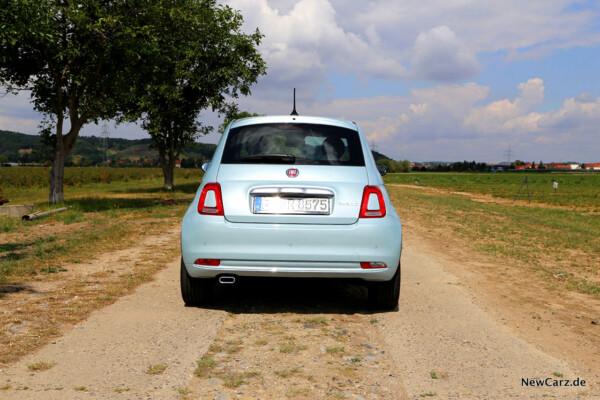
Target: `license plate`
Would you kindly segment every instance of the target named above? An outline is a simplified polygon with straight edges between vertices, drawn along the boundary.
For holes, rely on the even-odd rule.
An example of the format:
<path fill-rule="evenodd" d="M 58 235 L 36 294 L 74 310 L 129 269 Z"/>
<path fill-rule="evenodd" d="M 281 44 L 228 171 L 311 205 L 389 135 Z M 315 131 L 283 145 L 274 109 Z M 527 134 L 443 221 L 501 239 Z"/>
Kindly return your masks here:
<path fill-rule="evenodd" d="M 330 215 L 330 198 L 293 198 L 269 196 L 261 197 L 256 196 L 253 201 L 253 212 L 263 214 L 300 214 L 323 215 Z"/>

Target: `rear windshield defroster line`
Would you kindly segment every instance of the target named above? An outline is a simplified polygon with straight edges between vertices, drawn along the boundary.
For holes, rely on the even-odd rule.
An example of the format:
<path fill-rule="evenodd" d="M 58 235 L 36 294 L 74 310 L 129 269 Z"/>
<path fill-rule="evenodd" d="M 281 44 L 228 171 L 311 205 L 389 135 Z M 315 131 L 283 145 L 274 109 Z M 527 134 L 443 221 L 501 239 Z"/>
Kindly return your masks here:
<path fill-rule="evenodd" d="M 232 129 L 229 133 L 222 158 L 221 163 L 226 164 L 271 164 L 365 166 L 365 164 L 358 131 L 335 126 L 317 124 L 277 123 L 270 123 L 244 126 Z"/>

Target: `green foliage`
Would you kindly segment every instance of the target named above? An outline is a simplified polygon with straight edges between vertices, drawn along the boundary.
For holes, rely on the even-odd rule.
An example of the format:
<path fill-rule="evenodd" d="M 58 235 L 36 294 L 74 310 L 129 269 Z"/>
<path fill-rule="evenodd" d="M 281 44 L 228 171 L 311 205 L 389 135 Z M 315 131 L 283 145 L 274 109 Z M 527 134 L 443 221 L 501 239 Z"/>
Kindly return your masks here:
<path fill-rule="evenodd" d="M 483 162 L 479 163 L 475 161 L 469 161 L 465 160 L 461 162 L 447 163 L 442 163 L 438 162 L 436 163 L 416 164 L 412 169 L 416 171 L 425 171 L 448 172 L 452 171 L 457 172 L 473 172 L 471 171 L 489 172 L 491 168 L 487 164 Z"/>
<path fill-rule="evenodd" d="M 384 165 L 387 169 L 387 173 L 405 172 L 409 172 L 411 168 L 410 162 L 408 160 L 396 161 L 389 159 L 382 158 L 377 161 L 378 164 Z"/>
<path fill-rule="evenodd" d="M 225 131 L 228 125 L 232 122 L 239 119 L 261 116 L 261 114 L 246 112 L 248 111 L 241 111 L 239 112 L 231 113 L 224 118 L 224 120 L 218 129 L 218 133 L 223 134 Z"/>
<path fill-rule="evenodd" d="M 133 17 L 140 13 L 137 8 L 131 8 L 131 2 L 111 2 L 96 0 L 81 2 L 69 2 L 54 0 L 1 0 L 0 7 L 0 84 L 7 86 L 10 91 L 29 90 L 34 108 L 45 116 L 40 130 L 46 144 L 51 147 L 53 169 L 50 178 L 50 203 L 63 202 L 63 170 L 67 153 L 73 148 L 82 126 L 87 123 L 115 117 L 121 110 L 121 105 L 127 102 L 126 97 L 131 95 L 131 90 L 126 89 L 133 83 L 131 77 L 133 61 L 139 57 L 136 50 L 144 40 L 139 34 L 144 28 L 133 24 Z M 63 125 L 67 118 L 69 122 L 68 132 Z"/>
<path fill-rule="evenodd" d="M 243 20 L 240 13 L 224 5 L 218 5 L 216 0 L 174 0 L 167 2 L 143 3 L 144 13 L 140 13 L 134 25 L 142 25 L 147 28 L 143 35 L 146 39 L 139 49 L 141 59 L 137 66 L 135 95 L 136 101 L 129 104 L 129 119 L 141 119 L 143 128 L 148 131 L 152 138 L 153 147 L 158 150 L 165 177 L 165 188 L 171 188 L 173 184 L 172 172 L 177 158 L 185 145 L 193 141 L 198 135 L 208 133 L 213 127 L 203 126 L 198 119 L 199 112 L 208 108 L 227 115 L 237 111 L 236 106 L 226 99 L 250 94 L 250 87 L 266 69 L 257 47 L 262 37 L 259 31 L 249 34 L 242 33 Z"/>

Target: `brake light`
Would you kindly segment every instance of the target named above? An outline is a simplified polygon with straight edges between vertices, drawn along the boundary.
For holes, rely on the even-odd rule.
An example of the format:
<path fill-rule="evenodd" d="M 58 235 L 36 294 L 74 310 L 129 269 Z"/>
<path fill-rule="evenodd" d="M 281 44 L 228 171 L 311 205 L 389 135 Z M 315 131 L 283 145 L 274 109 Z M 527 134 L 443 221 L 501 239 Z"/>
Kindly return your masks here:
<path fill-rule="evenodd" d="M 383 218 L 386 214 L 386 208 L 384 199 L 381 190 L 376 186 L 365 186 L 363 193 L 362 201 L 360 211 L 359 218 Z"/>
<path fill-rule="evenodd" d="M 198 213 L 205 215 L 209 215 L 224 216 L 224 212 L 222 199 L 221 188 L 219 183 L 213 182 L 205 185 L 201 193 L 198 205 Z"/>
<path fill-rule="evenodd" d="M 364 269 L 372 269 L 383 268 L 387 268 L 386 264 L 382 262 L 361 262 L 361 268 Z"/>
<path fill-rule="evenodd" d="M 220 260 L 218 259 L 198 259 L 193 263 L 197 265 L 212 266 L 219 266 L 220 264 Z"/>

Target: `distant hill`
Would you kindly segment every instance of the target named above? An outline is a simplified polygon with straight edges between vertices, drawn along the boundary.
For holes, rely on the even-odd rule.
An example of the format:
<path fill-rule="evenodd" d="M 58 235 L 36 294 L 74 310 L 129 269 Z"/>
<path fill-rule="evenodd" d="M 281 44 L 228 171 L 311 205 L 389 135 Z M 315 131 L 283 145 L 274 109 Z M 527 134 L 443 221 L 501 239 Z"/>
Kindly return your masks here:
<path fill-rule="evenodd" d="M 391 158 L 385 155 L 374 150 L 371 151 L 376 162 L 382 159 L 391 159 Z"/>
<path fill-rule="evenodd" d="M 135 139 L 107 138 L 107 151 L 105 151 L 102 137 L 90 136 L 79 136 L 74 148 L 69 154 L 67 163 L 78 165 L 94 165 L 104 162 L 105 157 L 113 163 L 158 164 L 158 151 L 150 149 L 151 139 Z M 0 163 L 12 162 L 19 163 L 44 163 L 49 160 L 50 148 L 44 145 L 40 136 L 0 130 Z M 199 164 L 206 160 L 211 159 L 216 148 L 214 144 L 197 143 L 185 148 L 180 157 L 184 164 L 184 160 Z"/>
<path fill-rule="evenodd" d="M 0 130 L 0 163 L 12 162 L 17 163 L 46 163 L 50 158 L 50 148 L 44 145 L 40 136 Z M 150 148 L 151 138 L 134 140 L 117 138 L 107 138 L 107 146 L 106 157 L 113 165 L 118 164 L 159 165 L 158 152 Z M 68 154 L 67 165 L 95 165 L 103 163 L 105 159 L 105 152 L 102 138 L 94 136 L 79 136 L 73 150 Z M 212 159 L 216 144 L 196 143 L 185 148 L 180 157 L 183 166 L 190 165 L 199 165 L 203 162 Z M 371 151 L 376 161 L 390 158 L 376 151 Z"/>

